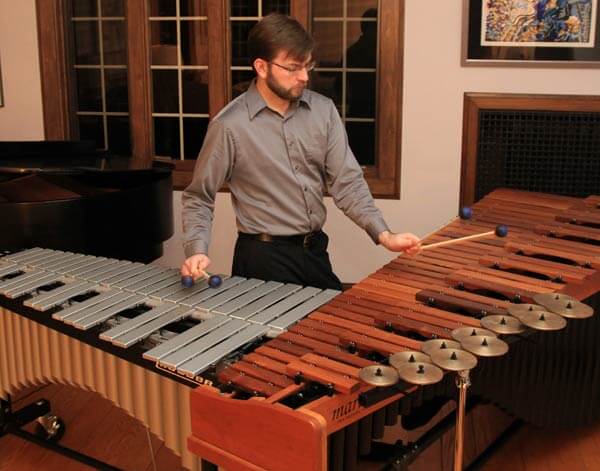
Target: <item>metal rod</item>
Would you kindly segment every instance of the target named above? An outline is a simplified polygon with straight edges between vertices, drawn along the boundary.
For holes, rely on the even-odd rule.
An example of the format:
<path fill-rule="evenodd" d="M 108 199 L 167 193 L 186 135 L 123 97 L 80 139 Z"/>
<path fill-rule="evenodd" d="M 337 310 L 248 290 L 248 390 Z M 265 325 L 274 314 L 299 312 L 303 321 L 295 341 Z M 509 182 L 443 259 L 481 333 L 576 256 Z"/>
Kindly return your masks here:
<path fill-rule="evenodd" d="M 467 390 L 471 383 L 470 384 L 469 370 L 458 371 L 456 378 L 456 385 L 459 391 L 458 408 L 456 416 L 455 439 L 454 462 L 454 471 L 462 471 L 463 467 L 464 435 L 464 425 L 466 402 Z"/>

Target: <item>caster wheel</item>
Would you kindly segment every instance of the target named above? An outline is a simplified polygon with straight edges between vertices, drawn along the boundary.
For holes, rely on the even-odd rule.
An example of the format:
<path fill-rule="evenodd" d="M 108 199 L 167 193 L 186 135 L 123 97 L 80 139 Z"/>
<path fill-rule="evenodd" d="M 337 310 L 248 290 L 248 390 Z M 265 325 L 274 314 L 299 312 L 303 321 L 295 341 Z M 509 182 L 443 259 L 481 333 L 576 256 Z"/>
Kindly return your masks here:
<path fill-rule="evenodd" d="M 66 425 L 60 418 L 52 414 L 48 414 L 37 419 L 37 423 L 35 429 L 35 434 L 47 441 L 58 442 L 63 437 L 66 430 Z"/>

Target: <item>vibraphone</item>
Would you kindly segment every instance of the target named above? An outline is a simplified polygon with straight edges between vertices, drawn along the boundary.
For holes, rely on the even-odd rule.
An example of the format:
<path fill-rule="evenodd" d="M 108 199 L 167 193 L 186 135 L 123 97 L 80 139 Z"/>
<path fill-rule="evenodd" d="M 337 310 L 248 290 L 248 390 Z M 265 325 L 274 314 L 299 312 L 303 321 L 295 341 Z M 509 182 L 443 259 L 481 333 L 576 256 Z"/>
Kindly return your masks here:
<path fill-rule="evenodd" d="M 450 346 L 456 329 L 483 331 L 481 318 L 498 315 L 508 319 L 517 303 L 530 303 L 541 293 L 567 293 L 584 300 L 600 289 L 600 214 L 598 198 L 580 199 L 498 190 L 475 205 L 471 221 L 456 220 L 427 239 L 430 243 L 493 229 L 499 222 L 510 226 L 507 239 L 485 239 L 427 250 L 414 257 L 399 257 L 344 293 L 234 277 L 226 278 L 217 290 L 200 281 L 192 288 L 182 288 L 177 270 L 36 249 L 0 258 L 0 339 L 0 397 L 29 384 L 50 381 L 71 383 L 100 392 L 146 424 L 178 454 L 189 469 L 196 465 L 190 452 L 228 469 L 357 469 L 360 457 L 369 454 L 372 443 L 402 416 L 429 397 L 456 394 L 451 374 L 436 384 L 420 387 L 401 382 L 381 389 L 360 381 L 361 371 L 370 366 L 382 367 L 398 352 L 423 350 L 427 340 L 440 338 Z M 518 407 L 523 401 L 536 410 L 554 402 L 545 399 L 565 390 L 593 398 L 600 386 L 594 320 L 575 320 L 559 333 L 503 337 L 511 344 L 507 356 L 485 359 L 474 369 L 472 390 L 527 418 Z M 557 387 L 557 393 L 545 390 L 537 398 L 538 408 L 521 398 L 541 381 Z M 554 348 L 569 350 L 555 367 L 544 355 Z M 583 354 L 572 343 L 586 338 L 595 340 L 582 343 Z M 595 405 L 591 415 L 600 416 Z"/>

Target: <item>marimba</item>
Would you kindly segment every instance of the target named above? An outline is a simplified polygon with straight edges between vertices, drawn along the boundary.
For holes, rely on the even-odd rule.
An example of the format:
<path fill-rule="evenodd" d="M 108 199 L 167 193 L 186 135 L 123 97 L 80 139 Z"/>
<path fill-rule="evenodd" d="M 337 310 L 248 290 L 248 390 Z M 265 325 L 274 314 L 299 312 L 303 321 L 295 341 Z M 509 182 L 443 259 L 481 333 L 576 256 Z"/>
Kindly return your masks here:
<path fill-rule="evenodd" d="M 506 315 L 512 305 L 531 302 L 536 294 L 560 292 L 585 300 L 599 289 L 600 233 L 598 198 L 582 199 L 498 190 L 474 206 L 474 216 L 470 221 L 455 220 L 427 240 L 433 242 L 489 230 L 499 223 L 510 225 L 508 238 L 480 240 L 427 250 L 415 257 L 400 256 L 344 293 L 230 276 L 216 289 L 201 281 L 191 288 L 182 287 L 178 271 L 154 266 L 41 249 L 10 254 L 0 259 L 0 353 L 0 397 L 28 385 L 47 381 L 66 382 L 97 391 L 149 426 L 191 469 L 198 465 L 190 452 L 228 469 L 357 469 L 360 457 L 369 453 L 373 440 L 381 437 L 403 415 L 429 397 L 440 394 L 455 395 L 452 375 L 446 375 L 440 383 L 421 387 L 402 382 L 381 389 L 360 381 L 361 368 L 387 364 L 390 354 L 422 350 L 424 341 L 440 338 L 450 342 L 456 328 L 480 329 L 482 316 Z M 545 376 L 555 378 L 564 371 L 568 389 L 592 397 L 597 392 L 597 339 L 591 325 L 591 321 L 573 320 L 562 333 L 527 334 L 527 341 L 509 335 L 510 351 L 503 357 L 483 360 L 473 372 L 473 390 L 524 417 L 512 393 L 516 388 L 522 397 Z M 549 350 L 570 350 L 558 359 L 560 365 L 578 364 L 575 369 L 551 365 Z M 548 390 L 536 398 L 544 408 Z M 572 347 L 586 336 L 596 342 L 588 341 Z"/>

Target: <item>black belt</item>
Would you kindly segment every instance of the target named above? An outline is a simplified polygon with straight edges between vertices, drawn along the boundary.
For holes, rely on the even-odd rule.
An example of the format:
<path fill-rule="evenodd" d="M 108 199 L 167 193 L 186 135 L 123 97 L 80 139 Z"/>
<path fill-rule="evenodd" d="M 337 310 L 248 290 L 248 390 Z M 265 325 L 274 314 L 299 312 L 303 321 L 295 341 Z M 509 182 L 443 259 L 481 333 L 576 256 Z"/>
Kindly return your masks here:
<path fill-rule="evenodd" d="M 315 242 L 317 238 L 323 235 L 323 231 L 316 231 L 310 233 L 286 236 L 263 234 L 251 234 L 239 232 L 238 235 L 240 239 L 247 239 L 258 240 L 264 242 L 283 242 L 301 246 L 305 248 L 310 247 Z"/>

